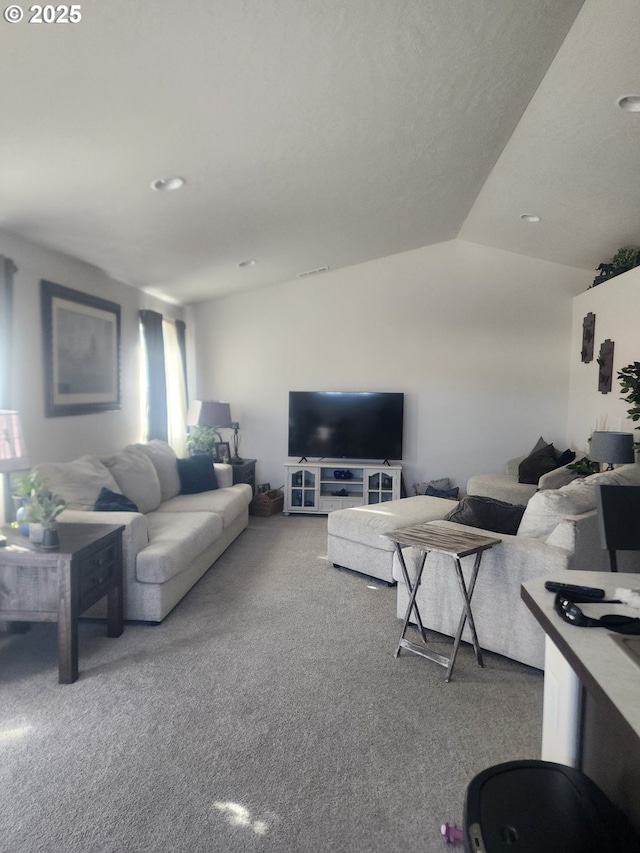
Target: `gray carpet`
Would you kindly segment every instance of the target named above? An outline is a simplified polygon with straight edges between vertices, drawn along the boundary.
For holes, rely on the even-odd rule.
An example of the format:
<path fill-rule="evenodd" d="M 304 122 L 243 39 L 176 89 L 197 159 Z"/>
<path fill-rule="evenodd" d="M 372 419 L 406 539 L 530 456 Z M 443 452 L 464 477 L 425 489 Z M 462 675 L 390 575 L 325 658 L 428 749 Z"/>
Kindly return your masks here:
<path fill-rule="evenodd" d="M 393 658 L 400 625 L 395 615 L 395 590 L 357 574 L 332 568 L 326 561 L 326 517 L 251 518 L 249 527 L 161 625 L 128 624 L 121 638 L 108 639 L 98 621 L 83 622 L 80 629 L 80 678 L 74 685 L 57 684 L 56 626 L 39 623 L 27 635 L 0 635 L 0 850 L 15 853 L 42 851 L 126 853 L 137 851 L 292 851 L 346 851 L 380 853 L 442 851 L 441 821 L 461 822 L 466 785 L 477 772 L 501 761 L 540 757 L 542 673 L 489 653 L 479 670 L 469 646 L 462 646 L 451 683 L 444 683 L 442 667 L 407 653 Z"/>

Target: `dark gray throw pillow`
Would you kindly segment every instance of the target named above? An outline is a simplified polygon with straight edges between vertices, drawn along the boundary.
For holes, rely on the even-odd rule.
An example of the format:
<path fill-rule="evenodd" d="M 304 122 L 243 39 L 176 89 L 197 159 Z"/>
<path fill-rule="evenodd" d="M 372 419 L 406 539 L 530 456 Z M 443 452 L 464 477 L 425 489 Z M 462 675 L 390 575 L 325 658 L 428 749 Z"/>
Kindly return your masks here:
<path fill-rule="evenodd" d="M 177 460 L 177 464 L 181 487 L 181 494 L 194 494 L 218 489 L 218 483 L 213 464 L 212 454 L 198 454 L 193 456 Z"/>
<path fill-rule="evenodd" d="M 123 494 L 114 492 L 106 487 L 102 487 L 94 506 L 94 511 L 101 511 L 114 512 L 118 511 L 135 512 L 139 511 L 137 505 Z"/>
<path fill-rule="evenodd" d="M 424 493 L 426 496 L 430 496 L 448 499 L 458 500 L 459 487 L 454 487 L 446 489 L 439 489 L 429 485 L 426 489 Z"/>
<path fill-rule="evenodd" d="M 484 496 L 465 496 L 458 505 L 445 516 L 445 520 L 449 520 L 462 524 L 498 533 L 515 535 L 525 510 L 524 506 L 511 504 Z"/>
<path fill-rule="evenodd" d="M 534 451 L 519 464 L 518 473 L 518 483 L 531 484 L 537 485 L 541 476 L 553 470 L 558 467 L 555 449 L 551 443 Z"/>

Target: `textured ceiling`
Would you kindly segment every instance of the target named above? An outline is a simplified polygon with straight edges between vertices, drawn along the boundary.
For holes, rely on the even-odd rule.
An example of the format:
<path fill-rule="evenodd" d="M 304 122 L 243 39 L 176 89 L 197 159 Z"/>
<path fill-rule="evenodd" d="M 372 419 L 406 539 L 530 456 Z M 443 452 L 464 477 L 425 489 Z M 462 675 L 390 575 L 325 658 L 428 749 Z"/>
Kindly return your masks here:
<path fill-rule="evenodd" d="M 635 0 L 464 0 L 195 0 L 185 4 L 160 0 L 92 0 L 81 4 L 82 20 L 76 24 L 28 24 L 28 5 L 21 23 L 1 23 L 0 228 L 90 262 L 116 278 L 182 304 L 245 288 L 291 280 L 304 271 L 327 266 L 333 269 L 462 236 L 472 241 L 590 269 L 626 243 L 637 243 L 640 202 L 637 182 L 640 114 L 619 111 L 614 99 L 640 89 L 640 4 Z M 187 179 L 185 188 L 172 194 L 151 191 L 151 180 L 177 174 Z M 518 215 L 536 212 L 544 218 L 537 226 L 524 226 Z M 238 268 L 239 261 L 256 258 L 254 267 Z"/>

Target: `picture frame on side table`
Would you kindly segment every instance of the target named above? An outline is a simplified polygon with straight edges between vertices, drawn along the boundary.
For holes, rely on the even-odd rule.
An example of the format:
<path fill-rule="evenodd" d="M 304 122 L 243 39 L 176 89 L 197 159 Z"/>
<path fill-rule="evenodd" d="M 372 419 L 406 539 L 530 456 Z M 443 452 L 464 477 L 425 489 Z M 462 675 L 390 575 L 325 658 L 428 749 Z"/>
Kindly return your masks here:
<path fill-rule="evenodd" d="M 214 445 L 215 457 L 215 461 L 221 463 L 225 463 L 229 464 L 231 456 L 230 450 L 230 446 L 229 442 L 216 442 Z"/>
<path fill-rule="evenodd" d="M 270 483 L 262 483 L 264 484 L 259 484 L 257 487 L 257 492 L 258 494 L 262 494 L 270 491 L 271 489 Z"/>
<path fill-rule="evenodd" d="M 121 310 L 118 304 L 41 279 L 41 302 L 45 387 L 45 417 L 53 417 L 86 414 L 120 409 L 120 354 Z"/>

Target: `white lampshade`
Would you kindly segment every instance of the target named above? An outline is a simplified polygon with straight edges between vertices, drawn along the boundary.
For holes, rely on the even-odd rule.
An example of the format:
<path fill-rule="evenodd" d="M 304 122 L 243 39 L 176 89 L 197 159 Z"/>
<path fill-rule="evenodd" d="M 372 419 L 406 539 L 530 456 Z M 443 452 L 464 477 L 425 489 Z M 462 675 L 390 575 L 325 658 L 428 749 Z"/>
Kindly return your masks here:
<path fill-rule="evenodd" d="M 207 401 L 193 400 L 190 405 L 187 414 L 186 423 L 190 426 L 205 426 L 215 428 L 231 428 L 232 423 L 229 403 L 216 401 Z"/>
<path fill-rule="evenodd" d="M 7 410 L 0 410 L 0 473 L 28 470 L 29 466 L 19 414 L 15 411 Z"/>

